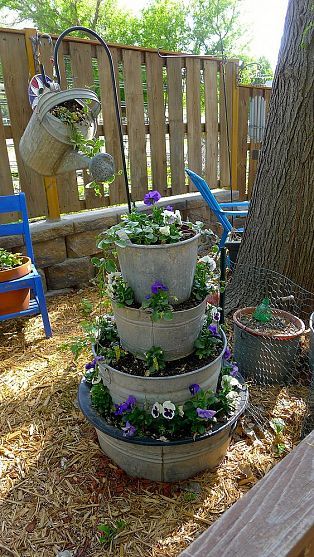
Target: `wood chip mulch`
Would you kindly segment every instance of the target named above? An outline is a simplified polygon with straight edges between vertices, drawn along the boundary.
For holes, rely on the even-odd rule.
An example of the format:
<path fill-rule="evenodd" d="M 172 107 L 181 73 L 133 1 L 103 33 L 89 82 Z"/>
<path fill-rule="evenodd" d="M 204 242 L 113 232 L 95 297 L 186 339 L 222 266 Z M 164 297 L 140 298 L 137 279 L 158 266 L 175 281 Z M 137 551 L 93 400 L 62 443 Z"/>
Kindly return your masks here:
<path fill-rule="evenodd" d="M 284 419 L 286 425 L 283 437 L 285 449 L 282 455 L 278 456 L 271 427 L 260 431 L 249 413 L 238 427 L 226 458 L 215 473 L 205 472 L 190 480 L 176 484 L 159 484 L 148 481 L 129 478 L 101 452 L 93 429 L 86 421 L 77 407 L 76 396 L 84 365 L 92 356 L 87 352 L 75 362 L 70 352 L 60 350 L 60 345 L 81 334 L 80 323 L 83 319 L 81 300 L 86 298 L 95 302 L 97 294 L 93 287 L 79 292 L 49 300 L 49 309 L 54 335 L 52 339 L 45 339 L 40 317 L 0 323 L 0 555 L 4 557 L 175 557 L 239 498 L 243 496 L 267 471 L 299 441 L 302 422 L 306 407 L 306 388 L 297 387 L 251 388 L 251 400 L 267 420 L 277 416 Z M 100 542 L 98 525 L 111 525 L 113 533 L 106 542 Z M 121 529 L 115 534 L 114 528 L 119 520 L 123 520 Z"/>

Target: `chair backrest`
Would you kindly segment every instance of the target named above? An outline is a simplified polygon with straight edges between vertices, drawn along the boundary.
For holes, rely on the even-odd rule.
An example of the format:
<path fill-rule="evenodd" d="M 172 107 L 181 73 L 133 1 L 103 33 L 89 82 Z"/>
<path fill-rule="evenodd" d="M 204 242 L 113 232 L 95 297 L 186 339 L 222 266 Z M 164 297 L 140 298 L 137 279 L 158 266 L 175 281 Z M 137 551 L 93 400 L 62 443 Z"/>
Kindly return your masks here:
<path fill-rule="evenodd" d="M 194 172 L 186 168 L 185 171 L 195 186 L 201 194 L 203 198 L 214 213 L 223 227 L 226 232 L 230 232 L 232 230 L 232 226 L 228 219 L 224 214 L 222 209 L 220 205 L 211 191 L 208 185 L 205 180 Z"/>
<path fill-rule="evenodd" d="M 27 208 L 25 194 L 22 192 L 16 195 L 0 196 L 0 214 L 19 212 L 21 215 L 21 220 L 17 222 L 11 222 L 7 224 L 0 224 L 0 237 L 4 236 L 23 235 L 25 244 L 27 256 L 31 258 L 32 262 L 34 262 L 34 254 L 31 239 Z"/>

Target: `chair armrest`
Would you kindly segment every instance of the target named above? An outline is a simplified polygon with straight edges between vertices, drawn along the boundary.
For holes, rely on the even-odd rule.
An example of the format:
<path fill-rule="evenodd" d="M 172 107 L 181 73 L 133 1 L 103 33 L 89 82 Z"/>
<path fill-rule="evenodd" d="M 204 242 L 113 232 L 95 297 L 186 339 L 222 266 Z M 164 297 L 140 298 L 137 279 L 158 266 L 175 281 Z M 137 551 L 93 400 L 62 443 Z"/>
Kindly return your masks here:
<path fill-rule="evenodd" d="M 226 216 L 242 217 L 246 217 L 248 213 L 248 211 L 220 211 L 220 213 Z"/>
<path fill-rule="evenodd" d="M 220 203 L 220 206 L 224 208 L 224 207 L 227 208 L 235 206 L 244 207 L 248 207 L 250 203 L 249 201 L 241 201 L 243 202 L 237 201 L 239 202 L 236 201 L 232 202 L 226 202 Z"/>

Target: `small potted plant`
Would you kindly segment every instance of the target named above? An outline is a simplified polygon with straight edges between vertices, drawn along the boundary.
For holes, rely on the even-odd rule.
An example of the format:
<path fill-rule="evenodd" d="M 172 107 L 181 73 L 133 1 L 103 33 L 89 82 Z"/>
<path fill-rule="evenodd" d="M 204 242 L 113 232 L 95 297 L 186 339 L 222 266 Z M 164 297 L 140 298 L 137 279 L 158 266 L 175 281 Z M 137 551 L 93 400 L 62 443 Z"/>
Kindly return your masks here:
<path fill-rule="evenodd" d="M 31 259 L 19 253 L 12 253 L 0 247 L 0 282 L 2 283 L 18 279 L 30 273 L 31 269 Z M 0 315 L 4 315 L 14 313 L 28 309 L 30 300 L 30 289 L 28 288 L 0 293 Z"/>
<path fill-rule="evenodd" d="M 234 353 L 241 373 L 246 379 L 251 378 L 259 383 L 268 384 L 284 384 L 288 382 L 291 376 L 291 372 L 300 342 L 300 338 L 305 330 L 305 325 L 299 318 L 283 310 L 271 308 L 269 299 L 265 298 L 258 307 L 247 307 L 236 311 L 233 317 L 234 325 Z"/>

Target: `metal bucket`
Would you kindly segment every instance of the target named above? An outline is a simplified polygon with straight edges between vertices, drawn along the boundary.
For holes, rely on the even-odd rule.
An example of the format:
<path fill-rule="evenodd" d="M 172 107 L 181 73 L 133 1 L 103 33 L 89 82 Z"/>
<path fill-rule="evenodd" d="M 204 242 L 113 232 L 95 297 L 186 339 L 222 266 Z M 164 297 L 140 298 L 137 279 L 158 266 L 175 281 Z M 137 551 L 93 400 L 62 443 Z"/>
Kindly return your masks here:
<path fill-rule="evenodd" d="M 200 234 L 196 234 L 194 237 L 173 244 L 153 245 L 143 245 L 129 244 L 125 247 L 117 247 L 117 252 L 121 270 L 124 279 L 134 292 L 135 298 L 138 303 L 142 303 L 147 295 L 151 293 L 151 286 L 156 280 L 161 281 L 164 285 L 168 287 L 170 296 L 177 299 L 172 304 L 177 304 L 185 301 L 190 297 L 195 270 Z"/>
<path fill-rule="evenodd" d="M 100 111 L 100 104 L 97 96 L 92 90 L 77 88 L 58 92 L 48 92 L 40 96 L 38 103 L 24 132 L 19 145 L 20 154 L 24 162 L 31 168 L 42 175 L 49 176 L 88 167 L 90 159 L 77 152 L 73 151 L 73 146 L 71 142 L 69 126 L 64 123 L 50 113 L 51 109 L 67 101 L 76 100 L 88 100 L 91 104 L 86 120 L 77 126 L 86 139 L 92 139 L 95 135 L 97 128 L 96 118 Z"/>
<path fill-rule="evenodd" d="M 197 383 L 204 390 L 212 389 L 215 393 L 217 386 L 218 380 L 222 364 L 222 356 L 227 345 L 225 334 L 221 331 L 224 343 L 221 353 L 214 361 L 191 372 L 173 376 L 157 377 L 146 377 L 136 376 L 117 370 L 103 362 L 99 362 L 99 372 L 105 386 L 107 386 L 114 403 L 120 404 L 126 400 L 130 394 L 135 397 L 139 405 L 143 406 L 147 402 L 153 403 L 157 401 L 162 402 L 169 400 L 177 404 L 183 404 L 187 398 L 190 385 Z"/>
<path fill-rule="evenodd" d="M 113 301 L 112 305 L 119 336 L 122 347 L 136 356 L 141 359 L 145 359 L 145 353 L 153 346 L 159 347 L 163 349 L 167 361 L 179 359 L 187 356 L 193 352 L 195 342 L 203 326 L 206 307 L 206 299 L 202 303 L 190 309 L 181 311 L 173 311 L 173 320 L 164 320 L 152 321 L 151 314 L 144 310 L 125 307 L 118 307 Z"/>
<path fill-rule="evenodd" d="M 287 312 L 280 310 L 272 310 L 274 315 L 281 316 L 288 319 L 298 327 L 298 332 L 291 334 L 266 334 L 258 332 L 243 325 L 240 320 L 242 315 L 247 315 L 252 314 L 255 309 L 254 307 L 241 309 L 236 311 L 233 317 L 234 321 L 234 356 L 239 368 L 240 372 L 246 380 L 250 379 L 259 384 L 269 385 L 276 384 L 286 384 L 290 382 L 293 368 L 300 342 L 300 337 L 305 329 L 304 323 L 298 318 Z"/>
<path fill-rule="evenodd" d="M 91 405 L 89 388 L 84 381 L 79 385 L 78 401 L 81 410 L 89 422 L 95 427 L 100 445 L 105 454 L 109 457 L 130 476 L 149 479 L 153 481 L 174 482 L 186 479 L 206 469 L 212 470 L 216 468 L 224 458 L 228 448 L 232 434 L 238 419 L 244 411 L 248 401 L 248 390 L 243 390 L 238 408 L 234 415 L 223 425 L 208 433 L 193 440 L 192 438 L 175 441 L 164 442 L 146 438 L 130 438 L 124 437 L 122 431 L 108 424 Z"/>

